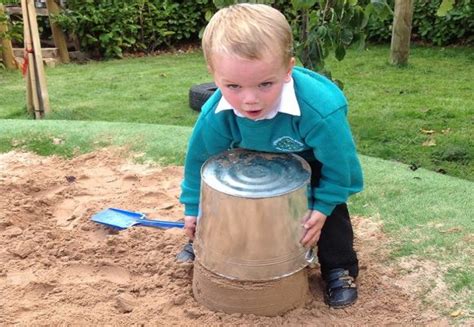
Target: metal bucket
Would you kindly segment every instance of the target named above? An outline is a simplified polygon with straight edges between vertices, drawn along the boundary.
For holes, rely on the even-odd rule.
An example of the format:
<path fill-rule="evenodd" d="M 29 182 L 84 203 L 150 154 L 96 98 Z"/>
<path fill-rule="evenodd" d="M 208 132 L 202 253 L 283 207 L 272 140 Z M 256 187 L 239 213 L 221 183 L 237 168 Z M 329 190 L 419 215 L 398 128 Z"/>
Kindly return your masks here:
<path fill-rule="evenodd" d="M 211 158 L 203 165 L 201 189 L 201 211 L 198 221 L 194 246 L 197 259 L 201 265 L 210 271 L 226 278 L 251 281 L 262 281 L 276 279 L 291 275 L 307 266 L 309 260 L 307 250 L 299 243 L 303 234 L 302 218 L 308 209 L 307 196 L 307 188 L 310 178 L 310 167 L 305 160 L 293 154 L 276 154 L 256 152 L 240 149 L 233 149 Z"/>

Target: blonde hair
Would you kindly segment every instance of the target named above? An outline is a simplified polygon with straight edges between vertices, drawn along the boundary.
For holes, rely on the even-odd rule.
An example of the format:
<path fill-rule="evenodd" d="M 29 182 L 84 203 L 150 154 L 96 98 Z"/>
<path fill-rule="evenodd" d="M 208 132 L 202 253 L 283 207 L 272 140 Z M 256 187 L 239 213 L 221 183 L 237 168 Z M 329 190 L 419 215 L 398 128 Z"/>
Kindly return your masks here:
<path fill-rule="evenodd" d="M 282 63 L 286 64 L 290 61 L 293 51 L 293 41 L 291 28 L 288 22 L 282 13 L 268 5 L 243 3 L 227 7 L 220 10 L 212 17 L 203 34 L 202 45 L 207 64 L 212 68 L 212 62 L 213 54 L 217 53 L 229 55 L 234 55 L 246 59 L 263 59 L 265 55 L 274 54 L 281 56 Z"/>

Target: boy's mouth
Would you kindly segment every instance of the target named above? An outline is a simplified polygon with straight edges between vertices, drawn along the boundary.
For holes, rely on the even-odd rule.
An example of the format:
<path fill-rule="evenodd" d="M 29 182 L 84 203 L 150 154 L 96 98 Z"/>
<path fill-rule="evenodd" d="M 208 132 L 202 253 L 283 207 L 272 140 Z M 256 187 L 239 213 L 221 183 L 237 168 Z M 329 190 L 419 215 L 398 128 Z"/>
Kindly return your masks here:
<path fill-rule="evenodd" d="M 251 118 L 256 118 L 261 115 L 261 114 L 263 110 L 256 110 L 252 111 L 246 111 L 247 116 Z"/>

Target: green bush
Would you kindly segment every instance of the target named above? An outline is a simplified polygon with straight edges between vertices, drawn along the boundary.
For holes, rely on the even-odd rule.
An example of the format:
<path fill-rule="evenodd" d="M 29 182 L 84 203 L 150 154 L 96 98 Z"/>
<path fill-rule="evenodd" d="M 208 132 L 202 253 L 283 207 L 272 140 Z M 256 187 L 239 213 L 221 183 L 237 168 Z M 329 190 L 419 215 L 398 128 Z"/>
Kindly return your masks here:
<path fill-rule="evenodd" d="M 412 27 L 412 39 L 416 41 L 420 41 L 431 44 L 442 46 L 453 44 L 474 44 L 474 7 L 471 0 L 457 0 L 452 10 L 449 11 L 446 16 L 436 16 L 437 12 L 442 0 L 416 0 L 414 8 Z M 385 19 L 381 20 L 370 18 L 368 25 L 368 39 L 377 42 L 386 42 L 391 40 L 391 27 L 393 20 L 393 16 L 391 15 Z M 394 0 L 387 1 L 393 9 L 394 6 Z"/>
<path fill-rule="evenodd" d="M 81 49 L 90 53 L 97 58 L 106 58 L 121 57 L 124 52 L 141 53 L 139 52 L 152 53 L 158 49 L 175 46 L 184 41 L 197 41 L 200 32 L 206 24 L 206 20 L 222 5 L 235 2 L 231 0 L 67 0 L 67 10 L 54 18 L 64 30 L 75 34 L 81 43 Z M 440 17 L 435 15 L 442 0 L 416 0 L 413 21 L 413 39 L 437 45 L 447 45 L 455 43 L 473 44 L 474 39 L 473 35 L 474 25 L 474 8 L 471 4 L 471 0 L 457 0 L 453 8 L 446 16 Z M 390 42 L 391 36 L 392 14 L 385 18 L 371 16 L 367 28 L 367 40 L 377 42 Z M 262 2 L 269 3 L 284 13 L 291 22 L 298 19 L 297 14 L 291 5 L 297 1 L 277 0 L 236 1 L 239 2 Z M 22 36 L 22 23 L 18 22 L 9 22 L 11 39 L 21 42 Z M 378 0 L 358 0 L 359 4 L 364 7 L 371 2 L 382 3 Z M 40 20 L 40 30 L 46 33 L 50 27 L 43 28 Z M 4 3 L 13 3 L 19 0 L 0 0 Z M 393 9 L 394 0 L 386 0 Z M 306 3 L 315 2 L 319 5 L 320 1 L 305 1 Z"/>
<path fill-rule="evenodd" d="M 413 24 L 414 28 L 414 37 L 424 41 L 428 41 L 432 42 L 436 45 L 446 45 L 456 43 L 473 43 L 474 39 L 474 8 L 470 0 L 457 0 L 453 9 L 448 12 L 446 16 L 442 17 L 436 15 L 441 0 L 418 0 L 414 10 Z"/>
<path fill-rule="evenodd" d="M 204 24 L 204 14 L 211 0 L 185 0 L 181 1 L 159 0 L 69 0 L 67 4 L 68 8 L 64 13 L 55 17 L 59 25 L 67 31 L 75 34 L 81 42 L 81 47 L 99 57 L 121 57 L 124 51 L 135 52 L 152 52 L 163 46 L 171 46 L 180 42 L 196 38 L 200 29 Z"/>

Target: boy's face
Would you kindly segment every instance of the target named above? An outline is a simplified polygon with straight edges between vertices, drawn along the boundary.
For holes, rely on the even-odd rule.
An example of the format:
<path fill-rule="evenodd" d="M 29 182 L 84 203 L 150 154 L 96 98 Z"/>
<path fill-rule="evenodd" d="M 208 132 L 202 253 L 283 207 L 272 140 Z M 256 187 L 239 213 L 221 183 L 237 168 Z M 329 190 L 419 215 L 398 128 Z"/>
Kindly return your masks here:
<path fill-rule="evenodd" d="M 214 54 L 212 58 L 213 67 L 212 72 L 216 84 L 220 89 L 224 97 L 239 113 L 248 118 L 254 120 L 265 117 L 269 113 L 274 110 L 280 99 L 284 83 L 289 82 L 291 78 L 291 70 L 294 64 L 293 58 L 285 65 L 281 63 L 281 58 L 274 55 L 271 55 L 262 60 L 250 60 L 224 54 Z"/>

